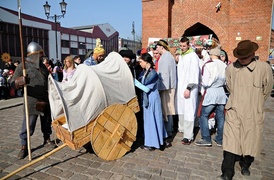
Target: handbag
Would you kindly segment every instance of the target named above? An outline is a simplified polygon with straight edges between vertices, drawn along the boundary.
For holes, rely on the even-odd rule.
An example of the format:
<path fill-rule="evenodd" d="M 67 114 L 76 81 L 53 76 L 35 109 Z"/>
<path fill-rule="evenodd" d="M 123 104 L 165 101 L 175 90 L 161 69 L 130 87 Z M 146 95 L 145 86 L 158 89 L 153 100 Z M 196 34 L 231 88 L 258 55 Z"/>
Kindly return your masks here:
<path fill-rule="evenodd" d="M 48 103 L 43 101 L 39 101 L 37 102 L 35 107 L 37 111 L 44 112 L 46 108 L 48 105 Z"/>

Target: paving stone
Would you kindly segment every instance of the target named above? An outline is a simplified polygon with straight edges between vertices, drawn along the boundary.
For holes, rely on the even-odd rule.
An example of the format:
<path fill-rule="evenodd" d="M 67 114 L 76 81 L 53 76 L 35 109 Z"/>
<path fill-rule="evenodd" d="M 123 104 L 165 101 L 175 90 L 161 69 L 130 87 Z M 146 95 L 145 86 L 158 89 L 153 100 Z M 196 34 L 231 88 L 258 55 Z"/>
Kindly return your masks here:
<path fill-rule="evenodd" d="M 102 172 L 100 170 L 91 168 L 88 168 L 81 173 L 88 176 L 96 176 L 100 173 Z"/>
<path fill-rule="evenodd" d="M 119 174 L 113 174 L 110 178 L 110 180 L 121 180 L 125 177 L 123 175 Z"/>
<path fill-rule="evenodd" d="M 41 165 L 40 165 L 33 169 L 36 171 L 45 172 L 51 168 L 51 165 L 43 164 Z"/>
<path fill-rule="evenodd" d="M 121 173 L 125 170 L 123 168 L 118 166 L 114 166 L 111 170 L 111 172 L 120 173 Z"/>
<path fill-rule="evenodd" d="M 104 171 L 110 171 L 113 167 L 113 165 L 108 164 L 104 164 L 101 166 L 97 168 Z"/>
<path fill-rule="evenodd" d="M 140 179 L 150 179 L 151 178 L 151 174 L 142 172 L 143 171 L 135 171 L 137 172 L 133 175 L 136 177 Z"/>
<path fill-rule="evenodd" d="M 52 167 L 46 171 L 47 173 L 55 176 L 59 176 L 59 173 L 60 175 L 63 171 L 61 169 L 54 167 Z"/>
<path fill-rule="evenodd" d="M 87 167 L 85 167 L 78 165 L 73 165 L 75 166 L 71 166 L 73 167 L 69 170 L 75 173 L 83 172 L 87 170 Z"/>
<path fill-rule="evenodd" d="M 49 176 L 44 179 L 45 180 L 60 180 L 60 178 L 58 177 L 53 176 Z"/>
<path fill-rule="evenodd" d="M 177 172 L 168 170 L 162 170 L 161 176 L 168 178 L 173 178 L 174 180 L 177 176 Z"/>
<path fill-rule="evenodd" d="M 123 174 L 130 177 L 134 176 L 135 173 L 137 173 L 137 170 L 129 169 L 124 169 Z"/>
<path fill-rule="evenodd" d="M 96 177 L 100 179 L 108 179 L 114 174 L 111 172 L 100 172 Z"/>
<path fill-rule="evenodd" d="M 13 164 L 11 164 L 4 162 L 0 162 L 0 170 L 2 170 L 12 165 Z"/>
<path fill-rule="evenodd" d="M 31 178 L 35 179 L 40 180 L 46 179 L 47 177 L 52 176 L 46 173 L 40 172 L 35 172 L 31 174 Z"/>
<path fill-rule="evenodd" d="M 160 180 L 164 179 L 193 180 L 209 180 L 214 179 L 221 174 L 221 166 L 223 155 L 222 148 L 218 147 L 214 145 L 209 148 L 198 147 L 193 143 L 187 146 L 181 144 L 182 134 L 178 132 L 172 143 L 173 146 L 162 151 L 158 150 L 151 152 L 142 150 L 136 143 L 132 151 L 121 158 L 114 161 L 106 161 L 101 159 L 93 153 L 85 153 L 79 150 L 73 150 L 68 147 L 66 147 L 47 158 L 29 167 L 13 176 L 11 179 L 18 179 L 22 176 L 22 179 L 38 180 L 42 179 L 53 180 L 57 179 L 64 180 L 74 180 L 90 179 L 94 180 L 109 179 L 137 180 L 144 179 Z M 21 126 L 22 120 L 22 116 L 19 112 L 23 110 L 22 106 L 19 106 L 0 110 L 0 119 L 1 127 L 0 135 L 2 138 L 0 140 L 0 178 L 8 173 L 28 163 L 28 157 L 22 160 L 18 160 L 17 155 L 20 148 L 20 142 L 18 136 Z M 252 176 L 246 177 L 241 176 L 239 163 L 236 163 L 234 180 L 273 180 L 274 174 L 274 121 L 274 108 L 269 108 L 266 117 L 263 134 L 262 148 L 262 152 L 255 160 L 250 168 Z M 39 147 L 43 139 L 40 129 L 40 121 L 37 120 L 36 130 L 31 138 L 32 142 L 33 157 L 36 158 L 51 150 L 45 147 Z M 266 102 L 267 107 L 274 107 L 274 97 Z M 11 121 L 10 114 L 14 114 Z M 197 139 L 201 138 L 198 132 Z M 143 142 L 139 138 L 138 143 Z M 55 138 L 53 133 L 52 139 Z"/>
<path fill-rule="evenodd" d="M 70 171 L 64 171 L 60 173 L 59 176 L 59 177 L 64 179 L 68 179 L 73 176 L 74 173 Z"/>
<path fill-rule="evenodd" d="M 100 162 L 90 162 L 89 165 L 90 168 L 100 168 L 102 165 L 102 163 Z"/>
<path fill-rule="evenodd" d="M 81 174 L 75 174 L 71 176 L 68 180 L 87 180 L 88 178 L 89 177 Z"/>
<path fill-rule="evenodd" d="M 152 175 L 151 180 L 165 180 L 165 178 L 158 175 Z"/>

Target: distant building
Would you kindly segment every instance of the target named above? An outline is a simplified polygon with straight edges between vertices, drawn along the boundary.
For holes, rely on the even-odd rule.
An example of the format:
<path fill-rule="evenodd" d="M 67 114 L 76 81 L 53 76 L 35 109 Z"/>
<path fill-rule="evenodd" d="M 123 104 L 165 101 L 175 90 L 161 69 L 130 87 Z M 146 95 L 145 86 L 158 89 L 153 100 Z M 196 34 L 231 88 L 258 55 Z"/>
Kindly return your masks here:
<path fill-rule="evenodd" d="M 39 18 L 21 13 L 22 21 L 22 30 L 24 49 L 24 53 L 26 53 L 27 45 L 32 41 L 39 43 L 45 51 L 45 55 L 51 59 L 63 61 L 66 56 L 71 55 L 79 55 L 83 61 L 87 51 L 95 47 L 96 38 L 100 38 L 107 54 L 113 51 L 118 51 L 119 34 L 109 23 L 71 28 L 60 27 L 60 23 L 56 23 L 48 20 Z M 19 27 L 18 12 L 0 6 L 0 56 L 4 53 L 9 53 L 13 61 L 17 60 L 21 60 L 21 55 L 19 31 Z M 0 60 L 0 68 L 2 69 L 4 65 L 2 60 Z M 55 35 L 55 34 L 57 34 L 57 39 Z"/>
<path fill-rule="evenodd" d="M 142 48 L 142 43 L 138 41 L 134 41 L 129 39 L 119 38 L 119 47 L 118 45 L 119 51 L 122 47 L 126 47 L 130 49 L 135 53 Z"/>

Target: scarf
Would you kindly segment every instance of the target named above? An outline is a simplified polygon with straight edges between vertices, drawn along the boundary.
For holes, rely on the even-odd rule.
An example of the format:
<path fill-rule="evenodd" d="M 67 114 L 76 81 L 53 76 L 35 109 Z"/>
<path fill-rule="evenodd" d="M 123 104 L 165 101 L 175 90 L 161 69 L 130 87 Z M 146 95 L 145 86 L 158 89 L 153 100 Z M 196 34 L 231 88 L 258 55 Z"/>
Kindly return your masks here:
<path fill-rule="evenodd" d="M 186 52 L 182 52 L 181 55 L 184 56 L 192 52 L 193 52 L 195 51 L 191 48 L 189 48 Z"/>

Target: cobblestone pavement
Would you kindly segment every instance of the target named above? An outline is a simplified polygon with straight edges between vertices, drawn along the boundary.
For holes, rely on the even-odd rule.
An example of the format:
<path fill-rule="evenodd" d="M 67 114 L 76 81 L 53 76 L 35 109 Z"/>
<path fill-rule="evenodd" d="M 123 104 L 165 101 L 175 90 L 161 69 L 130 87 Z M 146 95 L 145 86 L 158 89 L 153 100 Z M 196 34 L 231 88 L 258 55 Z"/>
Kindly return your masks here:
<path fill-rule="evenodd" d="M 154 151 L 146 151 L 139 148 L 138 142 L 133 146 L 133 150 L 120 159 L 113 161 L 105 161 L 96 156 L 94 153 L 85 153 L 84 149 L 77 150 L 73 150 L 67 147 L 61 150 L 47 158 L 29 167 L 9 179 L 20 179 L 71 180 L 102 179 L 124 180 L 129 179 L 146 179 L 159 180 L 168 179 L 191 180 L 210 180 L 214 179 L 221 174 L 220 168 L 222 159 L 222 149 L 215 144 L 211 147 L 198 147 L 193 144 L 189 145 L 181 145 L 182 133 L 177 133 L 173 140 L 173 146 L 162 151 L 158 150 Z M 19 134 L 21 124 L 23 105 L 9 107 L 0 109 L 0 177 L 4 176 L 29 162 L 27 158 L 18 161 L 17 155 L 20 148 Z M 262 152 L 260 156 L 256 158 L 250 169 L 252 175 L 248 177 L 243 177 L 240 172 L 240 165 L 236 163 L 236 173 L 234 177 L 235 180 L 274 180 L 274 118 L 273 114 L 274 110 L 274 98 L 270 97 L 267 101 L 265 106 L 266 116 L 265 126 L 264 127 Z M 48 147 L 41 147 L 42 139 L 42 135 L 40 129 L 40 122 L 38 121 L 35 133 L 31 138 L 32 150 L 32 156 L 34 159 L 52 150 Z M 201 138 L 199 133 L 196 138 Z M 54 133 L 51 138 L 54 139 Z"/>

